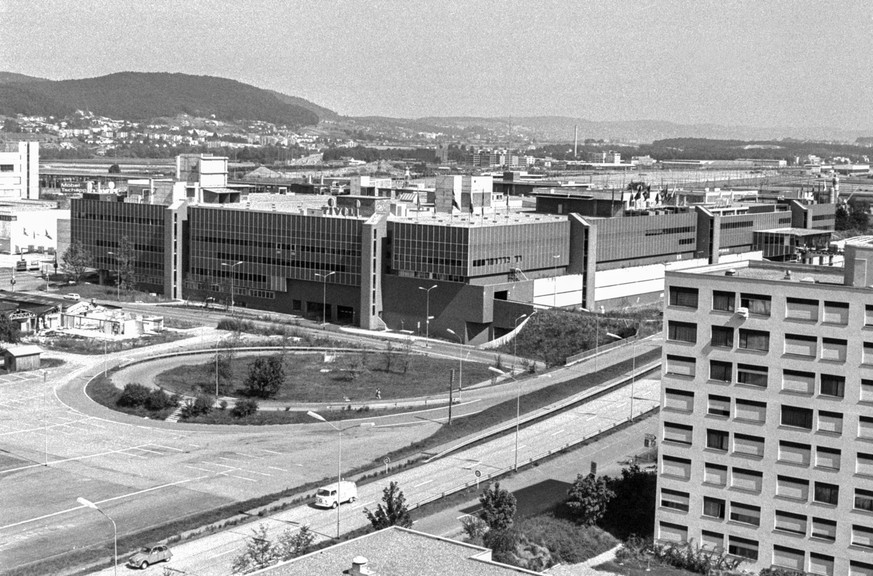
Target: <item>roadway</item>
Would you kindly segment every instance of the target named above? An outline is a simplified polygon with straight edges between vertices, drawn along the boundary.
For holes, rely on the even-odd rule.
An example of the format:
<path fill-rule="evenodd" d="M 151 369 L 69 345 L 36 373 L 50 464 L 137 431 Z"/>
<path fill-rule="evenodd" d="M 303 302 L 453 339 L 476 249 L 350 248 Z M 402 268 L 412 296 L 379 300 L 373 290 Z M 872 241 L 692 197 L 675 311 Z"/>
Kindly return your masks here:
<path fill-rule="evenodd" d="M 483 488 L 489 478 L 512 469 L 516 459 L 515 434 L 507 434 L 440 459 L 390 475 L 390 480 L 398 482 L 411 507 L 435 499 L 439 496 L 477 483 L 476 470 L 481 473 L 480 480 Z M 565 412 L 520 429 L 518 437 L 518 462 L 523 464 L 620 424 L 631 416 L 631 400 L 628 387 L 622 387 Z M 173 546 L 174 557 L 169 566 L 176 570 L 199 576 L 222 576 L 230 574 L 234 557 L 240 554 L 255 524 L 234 527 L 190 542 L 184 542 Z M 275 539 L 282 531 L 308 524 L 323 540 L 336 534 L 336 510 L 320 510 L 309 504 L 303 504 L 265 517 L 257 521 L 267 526 L 271 538 Z M 381 501 L 382 489 L 389 483 L 385 478 L 359 487 L 359 498 L 356 503 L 343 505 L 340 509 L 340 526 L 343 533 L 368 525 L 363 508 L 373 508 Z M 659 404 L 659 378 L 644 378 L 636 382 L 632 413 L 637 416 L 651 410 Z M 92 510 L 82 509 L 77 511 L 75 517 L 82 521 L 97 514 Z M 162 574 L 163 564 L 148 568 L 143 574 Z M 101 576 L 111 576 L 111 568 L 95 573 Z M 104 519 L 102 528 L 104 535 L 109 528 Z"/>

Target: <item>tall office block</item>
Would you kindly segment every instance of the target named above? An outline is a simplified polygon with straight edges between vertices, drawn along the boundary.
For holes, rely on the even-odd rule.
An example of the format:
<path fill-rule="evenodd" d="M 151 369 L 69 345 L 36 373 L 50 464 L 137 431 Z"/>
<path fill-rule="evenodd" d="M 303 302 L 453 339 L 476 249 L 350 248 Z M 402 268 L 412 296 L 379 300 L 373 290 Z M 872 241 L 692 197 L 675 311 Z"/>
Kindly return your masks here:
<path fill-rule="evenodd" d="M 0 199 L 39 199 L 39 142 L 19 142 L 7 144 L 5 148 L 0 148 Z"/>

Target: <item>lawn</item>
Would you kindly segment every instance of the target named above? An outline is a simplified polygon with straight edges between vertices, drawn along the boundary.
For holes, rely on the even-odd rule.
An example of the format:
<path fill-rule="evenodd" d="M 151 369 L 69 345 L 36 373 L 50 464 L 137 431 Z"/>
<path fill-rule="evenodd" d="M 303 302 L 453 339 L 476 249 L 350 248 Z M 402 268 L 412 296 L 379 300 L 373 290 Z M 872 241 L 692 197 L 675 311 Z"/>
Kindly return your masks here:
<path fill-rule="evenodd" d="M 164 331 L 159 333 L 146 335 L 136 338 L 123 340 L 103 341 L 76 335 L 56 333 L 40 337 L 38 341 L 39 345 L 46 349 L 79 354 L 95 355 L 107 353 L 111 353 L 169 342 L 189 337 L 187 335 L 169 331 Z"/>
<path fill-rule="evenodd" d="M 86 394 L 94 401 L 110 409 L 135 416 L 151 418 L 157 420 L 164 420 L 176 409 L 173 407 L 155 411 L 149 411 L 142 407 L 133 408 L 129 407 L 118 406 L 117 402 L 123 391 L 114 385 L 109 377 L 100 375 L 89 382 L 86 388 Z"/>
<path fill-rule="evenodd" d="M 432 395 L 445 395 L 448 391 L 450 370 L 456 370 L 455 386 L 459 361 L 401 352 L 387 353 L 329 352 L 314 354 L 287 353 L 285 357 L 285 382 L 273 400 L 281 402 L 351 402 L 356 403 L 376 401 L 376 391 L 379 390 L 382 401 Z M 169 392 L 190 395 L 201 390 L 208 392 L 215 389 L 215 365 L 213 361 L 174 368 L 156 375 L 155 382 Z M 232 359 L 230 380 L 235 390 L 231 395 L 240 395 L 254 357 L 239 355 Z M 486 365 L 464 362 L 464 384 L 471 384 L 488 380 L 491 374 Z"/>

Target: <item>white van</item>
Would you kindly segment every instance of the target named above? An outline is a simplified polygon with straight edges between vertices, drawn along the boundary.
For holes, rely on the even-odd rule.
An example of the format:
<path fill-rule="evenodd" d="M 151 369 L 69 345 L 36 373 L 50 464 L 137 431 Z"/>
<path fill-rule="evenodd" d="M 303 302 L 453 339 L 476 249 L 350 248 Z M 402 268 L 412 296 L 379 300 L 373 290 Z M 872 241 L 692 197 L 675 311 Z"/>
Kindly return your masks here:
<path fill-rule="evenodd" d="M 335 508 L 339 505 L 346 502 L 355 502 L 357 499 L 357 487 L 355 483 L 350 481 L 342 481 L 337 484 L 333 484 L 317 489 L 315 506 L 326 508 Z M 339 497 L 336 495 L 339 491 Z"/>

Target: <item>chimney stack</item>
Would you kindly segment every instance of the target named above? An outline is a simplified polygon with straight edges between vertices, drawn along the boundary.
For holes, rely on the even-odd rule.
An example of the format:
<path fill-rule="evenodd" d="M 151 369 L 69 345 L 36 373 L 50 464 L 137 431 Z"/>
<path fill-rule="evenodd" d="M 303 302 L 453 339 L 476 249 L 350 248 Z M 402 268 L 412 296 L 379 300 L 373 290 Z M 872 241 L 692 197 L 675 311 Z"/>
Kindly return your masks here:
<path fill-rule="evenodd" d="M 368 562 L 367 558 L 360 556 L 355 556 L 352 561 L 352 565 L 350 569 L 344 572 L 350 576 L 373 576 L 374 574 L 367 566 Z"/>
<path fill-rule="evenodd" d="M 577 154 L 578 144 L 578 125 L 574 125 L 574 148 L 573 152 L 574 156 L 574 160 L 578 158 Z"/>

